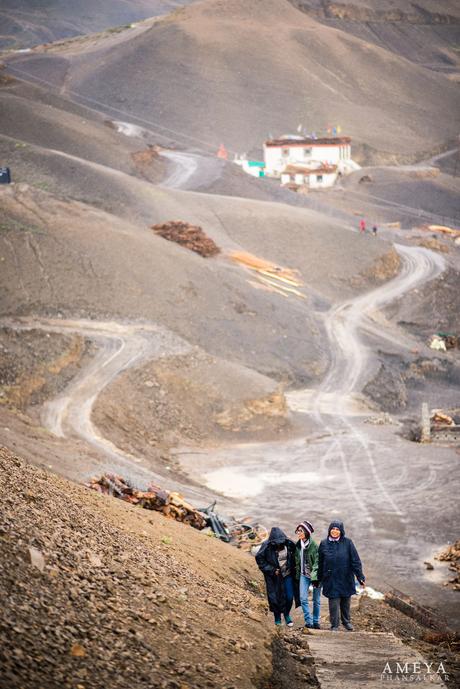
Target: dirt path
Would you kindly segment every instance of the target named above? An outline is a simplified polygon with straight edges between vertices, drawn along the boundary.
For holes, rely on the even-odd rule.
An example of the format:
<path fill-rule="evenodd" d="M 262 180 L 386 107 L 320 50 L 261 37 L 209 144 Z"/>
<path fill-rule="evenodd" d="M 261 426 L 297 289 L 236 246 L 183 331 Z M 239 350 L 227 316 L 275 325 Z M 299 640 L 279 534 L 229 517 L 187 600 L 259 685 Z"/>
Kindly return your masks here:
<path fill-rule="evenodd" d="M 444 262 L 441 257 L 423 248 L 398 246 L 398 250 L 403 260 L 403 267 L 399 276 L 389 283 L 369 293 L 335 307 L 325 317 L 332 362 L 328 375 L 318 390 L 303 390 L 290 393 L 288 399 L 291 409 L 313 415 L 321 441 L 320 474 L 332 463 L 340 468 L 342 480 L 371 529 L 376 529 L 372 512 L 377 508 L 401 517 L 403 513 L 392 497 L 392 490 L 380 476 L 368 436 L 354 420 L 369 412 L 354 395 L 362 386 L 369 368 L 370 352 L 360 339 L 359 330 L 363 324 L 370 321 L 375 310 L 418 285 L 433 278 L 443 270 Z M 143 361 L 161 356 L 165 352 L 178 355 L 189 351 L 189 345 L 171 333 L 152 324 L 142 325 L 81 320 L 26 319 L 14 321 L 4 321 L 4 325 L 18 329 L 38 328 L 46 331 L 81 334 L 98 344 L 98 352 L 88 367 L 77 376 L 63 393 L 45 404 L 41 416 L 43 425 L 57 437 L 77 436 L 104 453 L 112 469 L 132 469 L 140 460 L 122 451 L 100 434 L 91 421 L 92 408 L 98 395 L 120 372 Z M 279 445 L 263 444 L 232 448 L 232 469 L 226 469 L 221 466 L 218 453 L 200 453 L 199 465 L 206 468 L 204 475 L 199 468 L 198 473 L 211 489 L 222 491 L 231 497 L 256 497 L 266 486 L 313 480 L 313 473 L 295 469 L 291 459 L 299 440 Z M 266 468 L 266 455 L 276 454 L 276 466 L 282 469 L 282 480 L 278 469 L 266 472 L 256 481 L 241 477 L 241 471 L 249 459 L 252 466 Z M 359 481 L 354 467 L 359 454 Z M 379 323 L 372 322 L 375 331 Z"/>
<path fill-rule="evenodd" d="M 365 324 L 375 332 L 379 332 L 379 322 L 372 319 L 376 310 L 413 288 L 437 276 L 444 268 L 444 259 L 431 251 L 417 247 L 396 246 L 402 260 L 402 269 L 397 278 L 373 291 L 338 305 L 325 315 L 324 322 L 329 341 L 331 364 L 328 374 L 318 390 L 308 389 L 288 393 L 288 402 L 292 410 L 312 415 L 318 427 L 317 436 L 321 437 L 321 460 L 315 464 L 321 473 L 330 463 L 340 467 L 342 479 L 371 529 L 375 528 L 372 512 L 377 508 L 394 514 L 401 518 L 403 513 L 391 496 L 391 486 L 386 486 L 379 473 L 368 435 L 369 429 L 362 430 L 362 416 L 368 416 L 370 412 L 357 395 L 364 385 L 373 359 L 372 354 L 362 340 L 359 331 Z M 314 474 L 293 469 L 292 454 L 298 453 L 298 441 L 292 441 L 283 446 L 262 444 L 240 447 L 241 462 L 237 458 L 237 450 L 231 452 L 231 468 L 227 469 L 210 456 L 199 462 L 208 467 L 205 479 L 210 487 L 240 498 L 263 492 L 264 485 L 290 484 L 303 478 L 305 483 L 311 483 Z M 245 456 L 252 458 L 251 465 L 266 466 L 269 447 L 277 457 L 277 465 L 285 464 L 289 469 L 284 468 L 282 474 L 277 471 L 270 477 L 270 470 L 253 483 L 247 476 L 238 478 L 239 469 L 246 464 Z M 359 480 L 351 466 L 357 462 L 359 454 Z M 314 453 L 319 454 L 317 442 Z M 399 335 L 403 343 L 405 335 Z M 259 461 L 254 460 L 259 454 Z"/>
<path fill-rule="evenodd" d="M 238 445 L 199 455 L 183 455 L 182 464 L 192 477 L 203 482 L 209 487 L 239 501 L 241 509 L 249 512 L 267 526 L 278 523 L 291 533 L 296 520 L 307 516 L 321 529 L 318 538 L 331 518 L 341 517 L 350 528 L 365 558 L 366 568 L 371 575 L 371 585 L 380 588 L 392 585 L 410 591 L 412 595 L 439 596 L 439 590 L 424 579 L 423 560 L 454 530 L 455 500 L 449 477 L 458 462 L 455 453 L 447 448 L 432 448 L 410 443 L 396 435 L 394 427 L 378 427 L 365 422 L 374 412 L 364 406 L 358 395 L 373 364 L 374 356 L 362 339 L 361 330 L 371 328 L 375 336 L 380 327 L 377 310 L 402 294 L 436 277 L 444 268 L 444 260 L 439 255 L 419 247 L 396 246 L 402 260 L 402 271 L 394 280 L 371 292 L 337 306 L 324 316 L 332 359 L 329 372 L 319 390 L 294 391 L 287 396 L 291 409 L 308 414 L 315 422 L 316 430 L 307 436 L 284 442 Z M 425 531 L 425 507 L 431 505 L 433 517 L 428 535 Z M 395 342 L 408 349 L 411 343 L 395 329 Z"/>
<path fill-rule="evenodd" d="M 98 351 L 92 360 L 60 395 L 45 403 L 41 411 L 41 421 L 44 427 L 57 437 L 78 437 L 104 454 L 107 459 L 107 471 L 120 471 L 141 482 L 156 480 L 161 482 L 165 477 L 137 465 L 143 460 L 121 450 L 101 435 L 91 420 L 93 406 L 99 394 L 121 372 L 144 361 L 167 355 L 181 355 L 189 352 L 191 348 L 185 341 L 163 328 L 150 324 L 145 325 L 111 322 L 103 322 L 84 320 L 46 319 L 33 318 L 29 319 L 5 319 L 1 322 L 3 326 L 20 330 L 38 329 L 47 332 L 79 334 L 97 344 Z M 172 482 L 168 475 L 168 485 L 185 489 L 190 493 L 190 487 L 179 482 Z M 200 498 L 203 492 L 197 492 Z"/>
<path fill-rule="evenodd" d="M 386 633 L 356 631 L 352 634 L 340 633 L 331 635 L 328 631 L 321 631 L 309 636 L 309 648 L 315 660 L 316 674 L 322 689 L 354 689 L 358 686 L 362 689 L 380 689 L 387 682 L 411 682 L 413 677 L 417 682 L 425 682 L 436 687 L 446 687 L 443 681 L 444 673 L 438 673 L 438 664 L 434 663 L 432 668 L 425 664 L 425 660 L 418 651 L 404 644 L 392 634 Z"/>

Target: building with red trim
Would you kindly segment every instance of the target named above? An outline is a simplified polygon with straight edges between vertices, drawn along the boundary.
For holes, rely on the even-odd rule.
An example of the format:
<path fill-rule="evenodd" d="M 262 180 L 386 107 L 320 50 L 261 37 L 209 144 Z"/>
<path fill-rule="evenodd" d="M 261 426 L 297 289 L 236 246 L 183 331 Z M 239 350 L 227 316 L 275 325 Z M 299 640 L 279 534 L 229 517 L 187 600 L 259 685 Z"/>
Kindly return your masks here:
<path fill-rule="evenodd" d="M 279 178 L 289 165 L 299 166 L 309 169 L 321 168 L 325 166 L 337 166 L 338 173 L 345 174 L 359 167 L 351 160 L 351 137 L 343 137 L 321 138 L 316 139 L 297 136 L 286 136 L 279 139 L 268 140 L 264 144 L 265 175 Z"/>

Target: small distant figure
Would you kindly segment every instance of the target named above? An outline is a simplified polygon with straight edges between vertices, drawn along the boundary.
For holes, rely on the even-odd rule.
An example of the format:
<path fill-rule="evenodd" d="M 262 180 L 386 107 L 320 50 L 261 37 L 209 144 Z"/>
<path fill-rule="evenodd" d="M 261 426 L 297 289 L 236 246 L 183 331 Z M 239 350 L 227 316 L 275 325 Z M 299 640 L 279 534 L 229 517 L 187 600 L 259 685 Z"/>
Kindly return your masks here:
<path fill-rule="evenodd" d="M 221 159 L 227 160 L 228 158 L 228 152 L 224 144 L 222 143 L 219 148 L 217 152 L 217 157 Z"/>
<path fill-rule="evenodd" d="M 374 237 L 378 236 L 377 235 L 377 233 L 378 229 L 376 224 L 374 224 L 372 228 L 372 232 Z"/>
<path fill-rule="evenodd" d="M 366 229 L 366 221 L 363 219 L 361 219 L 359 225 L 360 233 L 365 233 Z"/>
<path fill-rule="evenodd" d="M 8 167 L 0 167 L 0 184 L 7 184 L 11 183 L 11 177 L 10 168 Z"/>

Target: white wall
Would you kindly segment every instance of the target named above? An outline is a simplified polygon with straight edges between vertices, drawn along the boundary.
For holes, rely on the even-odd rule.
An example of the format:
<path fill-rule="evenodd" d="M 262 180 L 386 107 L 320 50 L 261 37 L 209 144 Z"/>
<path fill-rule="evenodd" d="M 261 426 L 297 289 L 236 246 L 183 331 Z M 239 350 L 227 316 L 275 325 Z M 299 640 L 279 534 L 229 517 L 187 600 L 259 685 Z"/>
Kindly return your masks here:
<path fill-rule="evenodd" d="M 337 177 L 337 173 L 336 172 L 332 173 L 320 173 L 320 176 L 322 176 L 322 180 L 318 181 L 317 178 L 318 175 L 312 173 L 309 178 L 310 182 L 310 188 L 314 189 L 317 188 L 325 188 L 333 186 L 335 184 Z"/>
<path fill-rule="evenodd" d="M 306 146 L 291 145 L 287 144 L 286 146 L 264 146 L 264 155 L 266 170 L 266 174 L 270 175 L 279 176 L 284 169 L 289 164 L 309 164 L 314 162 L 336 164 L 343 160 L 349 160 L 351 155 L 351 148 L 349 144 L 333 145 L 316 145 Z M 287 155 L 283 155 L 281 151 L 287 151 Z M 306 153 L 306 149 L 312 150 Z"/>

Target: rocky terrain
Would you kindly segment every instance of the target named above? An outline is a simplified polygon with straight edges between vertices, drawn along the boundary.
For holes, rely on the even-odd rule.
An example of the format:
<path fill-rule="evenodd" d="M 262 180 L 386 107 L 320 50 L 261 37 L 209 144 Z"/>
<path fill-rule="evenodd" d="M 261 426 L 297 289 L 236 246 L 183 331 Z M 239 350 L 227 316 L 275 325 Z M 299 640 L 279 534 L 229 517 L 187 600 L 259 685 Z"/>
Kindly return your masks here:
<path fill-rule="evenodd" d="M 0 487 L 2 507 L 0 526 L 2 616 L 0 622 L 0 685 L 12 689 L 29 686 L 85 688 L 110 687 L 201 687 L 253 687 L 256 674 L 261 682 L 271 674 L 270 645 L 260 578 L 252 558 L 197 531 L 155 514 L 102 496 L 31 467 L 7 451 L 0 450 Z"/>
<path fill-rule="evenodd" d="M 318 686 L 314 662 L 306 635 L 301 633 L 300 618 L 296 612 L 296 630 L 274 635 L 266 611 L 262 579 L 251 556 L 163 516 L 93 492 L 36 469 L 2 447 L 0 451 L 0 494 L 3 508 L 0 519 L 0 594 L 3 614 L 0 618 L 0 685 L 14 689 L 27 685 L 78 689 L 127 686 L 166 689 L 213 687 L 220 689 L 281 689 L 292 687 Z M 393 632 L 431 661 L 445 663 L 452 683 L 459 677 L 458 642 L 448 635 L 433 631 L 380 602 L 364 598 L 354 605 L 353 617 L 357 632 Z"/>
<path fill-rule="evenodd" d="M 292 530 L 301 517 L 312 520 L 319 541 L 332 517 L 340 516 L 360 551 L 369 584 L 382 592 L 394 587 L 434 608 L 457 629 L 458 592 L 446 585 L 449 567 L 435 556 L 458 539 L 457 449 L 454 443 L 416 443 L 421 407 L 459 409 L 460 350 L 434 351 L 429 346 L 434 332 L 458 334 L 460 250 L 454 235 L 429 228 L 440 224 L 459 229 L 458 136 L 458 7 L 453 2 L 332 2 L 273 0 L 203 0 L 199 2 L 120 2 L 32 3 L 2 4 L 0 87 L 0 164 L 10 166 L 13 184 L 0 186 L 0 570 L 0 686 L 11 689 L 120 687 L 274 689 L 319 686 L 325 630 L 310 642 L 295 614 L 296 630 L 273 635 L 261 579 L 252 557 L 182 524 L 83 488 L 90 478 L 112 471 L 143 490 L 151 483 L 181 493 L 196 507 L 218 501 L 219 511 Z M 353 157 L 365 165 L 330 189 L 298 195 L 272 180 L 251 178 L 232 162 L 234 152 L 259 156 L 267 136 L 339 126 L 352 137 Z M 353 656 L 362 679 L 361 654 L 372 656 L 381 633 L 396 654 L 403 639 L 407 653 L 447 661 L 458 678 L 455 638 L 444 630 L 440 637 L 381 602 L 360 598 L 353 608 L 358 630 Z M 361 217 L 378 232 L 357 232 Z M 230 153 L 227 161 L 214 155 L 223 142 Z M 313 654 L 320 658 L 317 677 Z"/>

